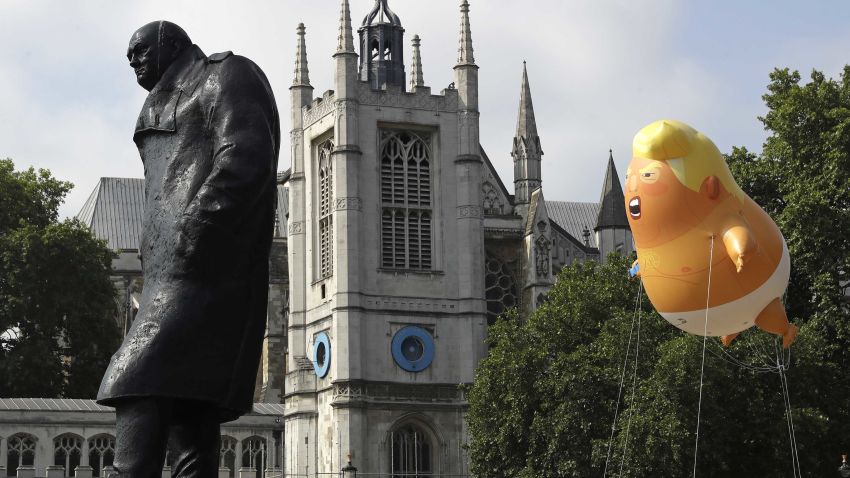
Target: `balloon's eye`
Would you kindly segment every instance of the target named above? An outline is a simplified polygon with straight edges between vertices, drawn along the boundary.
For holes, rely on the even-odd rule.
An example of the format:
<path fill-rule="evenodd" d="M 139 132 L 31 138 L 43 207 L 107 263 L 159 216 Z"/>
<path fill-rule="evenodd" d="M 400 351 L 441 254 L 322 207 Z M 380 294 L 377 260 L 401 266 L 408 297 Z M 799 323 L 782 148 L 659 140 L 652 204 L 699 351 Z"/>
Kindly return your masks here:
<path fill-rule="evenodd" d="M 659 176 L 659 172 L 656 168 L 652 170 L 643 172 L 640 173 L 640 178 L 642 182 L 650 184 L 656 182 Z"/>

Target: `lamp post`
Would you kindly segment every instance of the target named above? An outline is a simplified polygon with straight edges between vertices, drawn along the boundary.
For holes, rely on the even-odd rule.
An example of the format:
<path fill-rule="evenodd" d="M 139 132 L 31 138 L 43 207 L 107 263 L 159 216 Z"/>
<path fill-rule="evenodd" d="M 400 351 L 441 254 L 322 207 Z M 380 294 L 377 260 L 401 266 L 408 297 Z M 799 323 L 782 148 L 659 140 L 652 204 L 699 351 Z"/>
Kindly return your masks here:
<path fill-rule="evenodd" d="M 848 464 L 847 459 L 847 455 L 842 455 L 842 464 L 839 468 L 838 471 L 839 475 L 843 478 L 847 478 L 850 477 L 850 464 Z"/>
<path fill-rule="evenodd" d="M 346 466 L 342 468 L 343 478 L 356 478 L 357 474 L 357 468 L 353 466 L 351 461 L 352 457 L 352 453 L 350 451 L 347 456 L 348 462 Z"/>

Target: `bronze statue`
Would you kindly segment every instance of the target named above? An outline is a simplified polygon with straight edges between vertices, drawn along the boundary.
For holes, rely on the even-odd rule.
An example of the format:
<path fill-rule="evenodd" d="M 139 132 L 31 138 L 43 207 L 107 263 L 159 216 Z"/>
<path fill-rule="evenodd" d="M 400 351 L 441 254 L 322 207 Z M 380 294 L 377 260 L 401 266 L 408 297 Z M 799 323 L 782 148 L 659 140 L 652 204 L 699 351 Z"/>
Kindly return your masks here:
<path fill-rule="evenodd" d="M 98 395 L 99 403 L 117 408 L 117 446 L 114 466 L 121 477 L 159 476 L 168 442 L 174 477 L 199 477 L 218 476 L 219 424 L 251 411 L 266 317 L 269 251 L 273 233 L 277 162 L 280 138 L 278 113 L 270 85 L 260 68 L 248 59 L 228 52 L 206 56 L 179 26 L 162 20 L 143 26 L 132 35 L 126 54 L 141 86 L 150 92 L 139 115 L 134 136 L 145 170 L 145 212 L 140 250 L 145 280 L 138 314 L 127 337 L 107 368 Z"/>

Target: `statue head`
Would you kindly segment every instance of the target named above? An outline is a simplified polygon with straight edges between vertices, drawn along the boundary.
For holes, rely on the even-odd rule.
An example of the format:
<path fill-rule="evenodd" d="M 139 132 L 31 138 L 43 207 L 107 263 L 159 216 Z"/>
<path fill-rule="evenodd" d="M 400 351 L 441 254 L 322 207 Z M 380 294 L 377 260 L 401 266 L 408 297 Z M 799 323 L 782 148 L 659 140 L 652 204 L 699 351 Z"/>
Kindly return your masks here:
<path fill-rule="evenodd" d="M 156 85 L 168 68 L 180 54 L 193 44 L 185 31 L 176 24 L 166 21 L 155 21 L 147 24 L 138 29 L 131 37 L 127 51 L 127 57 L 136 74 L 137 80 L 140 86 L 149 91 Z"/>

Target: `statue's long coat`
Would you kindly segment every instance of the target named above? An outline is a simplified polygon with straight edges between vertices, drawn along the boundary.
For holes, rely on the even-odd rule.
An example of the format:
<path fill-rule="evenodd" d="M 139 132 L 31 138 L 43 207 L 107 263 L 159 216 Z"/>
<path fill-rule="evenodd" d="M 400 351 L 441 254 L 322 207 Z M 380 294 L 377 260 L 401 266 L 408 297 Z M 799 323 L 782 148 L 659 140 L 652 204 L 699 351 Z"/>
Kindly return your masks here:
<path fill-rule="evenodd" d="M 112 406 L 124 398 L 153 396 L 211 401 L 219 406 L 222 422 L 250 411 L 266 319 L 269 250 L 273 233 L 277 161 L 280 137 L 278 116 L 271 88 L 262 71 L 251 60 L 225 52 L 207 57 L 194 45 L 176 59 L 147 97 L 133 134 L 145 168 L 145 205 L 143 231 L 140 248 L 145 281 L 137 315 L 130 331 L 106 371 L 98 395 L 98 402 Z"/>

